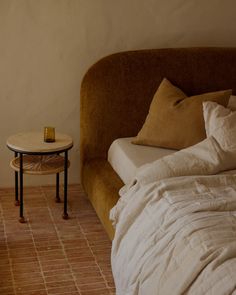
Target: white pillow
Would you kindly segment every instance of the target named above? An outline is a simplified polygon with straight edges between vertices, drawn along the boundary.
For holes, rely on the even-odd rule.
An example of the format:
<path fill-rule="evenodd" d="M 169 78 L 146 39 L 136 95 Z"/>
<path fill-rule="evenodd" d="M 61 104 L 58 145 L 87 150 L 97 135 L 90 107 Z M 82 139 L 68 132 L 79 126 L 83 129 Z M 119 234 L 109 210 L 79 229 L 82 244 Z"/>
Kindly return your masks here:
<path fill-rule="evenodd" d="M 236 111 L 236 96 L 235 95 L 231 95 L 229 100 L 228 105 L 227 107 L 234 111 Z"/>
<path fill-rule="evenodd" d="M 236 154 L 236 111 L 233 111 L 218 104 L 217 103 L 208 101 L 203 103 L 203 112 L 207 137 L 213 136 L 225 151 L 231 151 L 235 150 Z"/>

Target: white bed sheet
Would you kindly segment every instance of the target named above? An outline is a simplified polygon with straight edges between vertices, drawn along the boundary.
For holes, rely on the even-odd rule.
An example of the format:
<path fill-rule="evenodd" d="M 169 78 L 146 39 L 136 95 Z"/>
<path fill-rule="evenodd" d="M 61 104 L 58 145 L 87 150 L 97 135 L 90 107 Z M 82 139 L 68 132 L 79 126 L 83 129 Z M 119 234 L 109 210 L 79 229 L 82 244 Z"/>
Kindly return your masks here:
<path fill-rule="evenodd" d="M 135 137 L 130 137 L 128 138 L 120 138 L 115 140 L 111 145 L 108 152 L 108 161 L 116 172 L 120 177 L 125 184 L 129 183 L 134 177 L 136 173 L 137 168 L 145 164 L 150 163 L 165 156 L 176 152 L 176 150 L 146 146 L 132 144 L 131 142 Z"/>

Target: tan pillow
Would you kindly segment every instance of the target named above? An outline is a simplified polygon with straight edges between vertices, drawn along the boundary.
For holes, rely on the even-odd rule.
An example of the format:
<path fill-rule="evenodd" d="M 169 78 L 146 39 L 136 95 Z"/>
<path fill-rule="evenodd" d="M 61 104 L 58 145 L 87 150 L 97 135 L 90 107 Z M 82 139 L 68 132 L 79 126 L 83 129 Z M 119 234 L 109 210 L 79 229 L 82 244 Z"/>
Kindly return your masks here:
<path fill-rule="evenodd" d="M 207 93 L 195 96 L 187 97 L 184 92 L 172 84 L 165 78 L 164 78 L 155 94 L 149 109 L 149 113 L 143 126 L 133 143 L 144 145 L 156 146 L 173 149 L 180 149 L 188 147 L 197 143 L 206 138 L 206 134 L 204 124 L 202 105 L 203 101 L 213 101 L 225 106 L 227 106 L 232 90 L 227 90 Z"/>

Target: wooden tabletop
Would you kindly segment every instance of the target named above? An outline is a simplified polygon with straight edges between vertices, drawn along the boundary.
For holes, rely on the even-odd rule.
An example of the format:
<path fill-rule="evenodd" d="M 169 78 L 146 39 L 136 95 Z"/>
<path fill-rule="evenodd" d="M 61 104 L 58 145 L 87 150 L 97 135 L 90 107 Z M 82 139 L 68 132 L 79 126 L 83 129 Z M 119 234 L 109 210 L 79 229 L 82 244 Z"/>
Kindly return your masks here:
<path fill-rule="evenodd" d="M 69 149 L 73 146 L 73 141 L 71 137 L 65 134 L 57 133 L 56 131 L 55 136 L 55 142 L 49 142 L 51 143 L 44 142 L 44 136 L 43 131 L 41 132 L 24 132 L 20 133 L 10 136 L 7 140 L 7 146 L 12 150 L 17 152 L 28 153 L 43 153 L 58 152 Z"/>

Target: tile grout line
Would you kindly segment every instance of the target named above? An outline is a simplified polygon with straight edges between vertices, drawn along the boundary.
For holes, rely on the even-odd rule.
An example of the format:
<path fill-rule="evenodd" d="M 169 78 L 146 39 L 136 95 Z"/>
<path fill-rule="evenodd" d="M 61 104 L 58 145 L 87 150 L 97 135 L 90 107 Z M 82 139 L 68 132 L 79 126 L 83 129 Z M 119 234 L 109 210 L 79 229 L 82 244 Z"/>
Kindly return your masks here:
<path fill-rule="evenodd" d="M 33 232 L 32 228 L 30 224 L 30 223 L 29 219 L 28 222 L 27 221 L 29 227 L 32 239 L 36 254 L 37 260 L 39 264 L 42 277 L 44 282 L 46 293 L 49 295 L 48 292 L 46 284 L 46 282 L 43 271 L 42 265 L 39 258 L 39 253 L 38 253 L 34 238 Z M 42 194 L 42 189 L 40 185 L 40 191 Z M 27 212 L 27 209 L 24 210 Z"/>
<path fill-rule="evenodd" d="M 78 285 L 77 284 L 76 279 L 73 272 L 71 265 L 69 262 L 65 249 L 60 237 L 59 232 L 57 228 L 55 221 L 54 223 L 54 219 L 52 213 L 52 212 L 48 203 L 46 195 L 43 189 L 43 192 L 44 198 L 47 204 L 47 208 L 49 212 L 50 217 L 52 221 L 54 227 L 58 238 L 58 240 L 62 248 L 63 253 L 67 262 L 69 266 L 70 272 L 72 276 L 74 282 L 78 292 L 78 295 L 81 295 L 81 293 Z M 66 220 L 65 221 L 66 223 Z"/>
<path fill-rule="evenodd" d="M 100 267 L 99 263 L 97 261 L 96 256 L 95 256 L 93 251 L 88 240 L 84 231 L 78 219 L 77 221 L 78 225 L 86 240 L 88 246 L 92 254 L 95 259 L 96 264 L 98 267 L 101 275 L 105 283 L 106 287 L 110 293 L 110 289 L 111 289 L 108 284 L 106 280 L 105 275 L 103 273 L 101 268 Z"/>
<path fill-rule="evenodd" d="M 8 242 L 8 240 L 6 232 L 5 218 L 2 217 L 4 217 L 3 210 L 1 205 L 0 203 L 1 214 L 3 226 L 4 232 L 4 237 L 6 242 L 7 254 L 10 266 L 10 269 L 12 281 L 13 290 L 15 295 L 17 294 L 16 291 L 16 285 L 13 272 L 12 263 L 12 259 L 10 257 Z"/>

